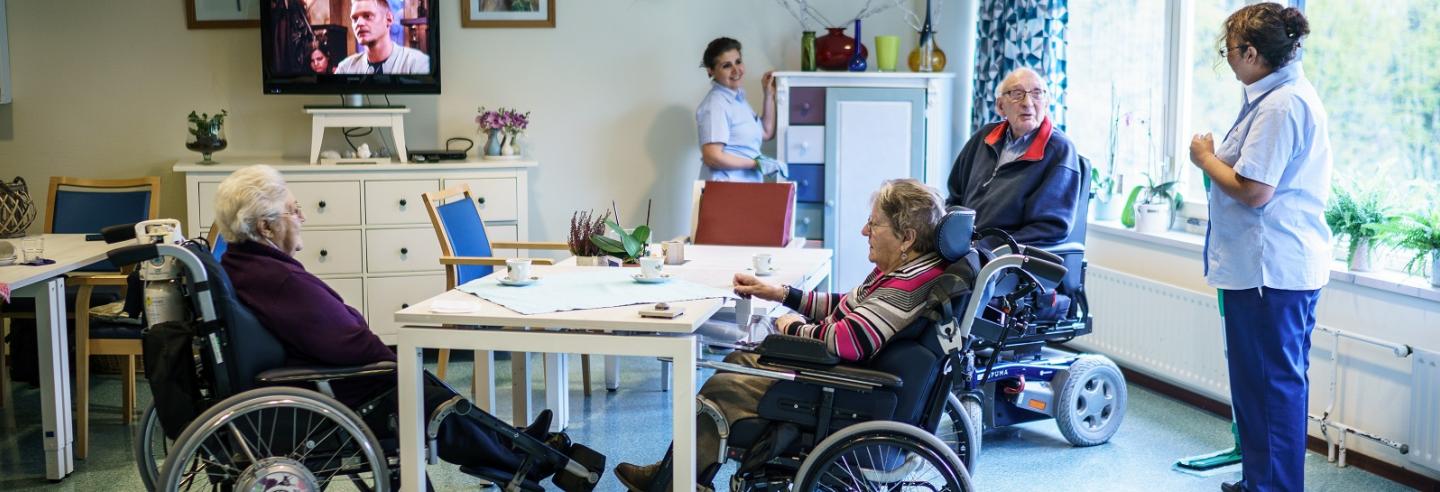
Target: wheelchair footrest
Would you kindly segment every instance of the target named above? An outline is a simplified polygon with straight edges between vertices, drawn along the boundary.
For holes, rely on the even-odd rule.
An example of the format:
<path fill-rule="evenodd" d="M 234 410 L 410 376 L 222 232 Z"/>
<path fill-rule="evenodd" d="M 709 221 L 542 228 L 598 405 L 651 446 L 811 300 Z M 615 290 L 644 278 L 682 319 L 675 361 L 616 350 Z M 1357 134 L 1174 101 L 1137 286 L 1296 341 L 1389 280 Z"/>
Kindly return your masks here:
<path fill-rule="evenodd" d="M 579 444 L 573 444 L 564 453 L 572 460 L 565 468 L 554 475 L 551 482 L 566 492 L 588 492 L 594 489 L 606 469 L 606 457 L 590 448 Z M 580 469 L 575 469 L 574 465 L 578 465 L 583 468 L 583 477 Z"/>
<path fill-rule="evenodd" d="M 476 466 L 461 466 L 459 469 L 462 473 L 491 482 L 498 487 L 503 487 L 514 477 L 514 473 L 490 467 Z M 534 481 L 526 480 L 519 483 L 520 490 L 528 492 L 543 492 L 543 487 Z"/>

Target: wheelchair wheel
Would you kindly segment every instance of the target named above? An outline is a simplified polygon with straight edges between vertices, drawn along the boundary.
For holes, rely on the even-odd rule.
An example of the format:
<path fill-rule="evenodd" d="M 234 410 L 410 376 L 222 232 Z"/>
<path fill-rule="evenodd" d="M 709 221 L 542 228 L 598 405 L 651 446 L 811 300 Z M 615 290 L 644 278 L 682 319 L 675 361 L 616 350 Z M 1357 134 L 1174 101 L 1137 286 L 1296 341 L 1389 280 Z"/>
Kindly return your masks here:
<path fill-rule="evenodd" d="M 158 491 L 157 484 L 160 470 L 172 444 L 166 437 L 161 426 L 156 408 L 151 404 L 142 415 L 141 424 L 137 430 L 134 442 L 134 455 L 141 478 L 147 491 Z"/>
<path fill-rule="evenodd" d="M 359 490 L 388 490 L 390 486 L 387 463 L 378 440 L 354 412 L 334 399 L 310 390 L 290 387 L 268 387 L 237 394 L 209 408 L 191 423 L 175 442 L 163 468 L 161 490 L 254 490 L 258 491 L 323 490 L 333 484 L 346 481 Z"/>
<path fill-rule="evenodd" d="M 947 401 L 934 435 L 947 445 L 955 454 L 965 466 L 967 470 L 974 471 L 981 446 L 981 432 L 979 422 L 969 410 L 963 400 L 952 393 L 947 396 Z M 978 410 L 977 404 L 973 407 Z"/>
<path fill-rule="evenodd" d="M 796 491 L 848 491 L 861 490 L 900 491 L 936 491 L 967 492 L 973 489 L 969 475 L 964 465 L 948 446 L 930 433 L 910 425 L 889 421 L 873 421 L 847 427 L 823 440 L 805 459 L 796 476 Z"/>
<path fill-rule="evenodd" d="M 1123 376 L 1112 361 L 1102 356 L 1087 355 L 1079 357 L 1070 367 L 1068 376 L 1059 390 L 1056 405 L 1056 421 L 1061 433 L 1073 446 L 1082 447 L 1098 445 L 1108 441 L 1118 429 L 1125 415 L 1127 399 L 1127 391 Z"/>

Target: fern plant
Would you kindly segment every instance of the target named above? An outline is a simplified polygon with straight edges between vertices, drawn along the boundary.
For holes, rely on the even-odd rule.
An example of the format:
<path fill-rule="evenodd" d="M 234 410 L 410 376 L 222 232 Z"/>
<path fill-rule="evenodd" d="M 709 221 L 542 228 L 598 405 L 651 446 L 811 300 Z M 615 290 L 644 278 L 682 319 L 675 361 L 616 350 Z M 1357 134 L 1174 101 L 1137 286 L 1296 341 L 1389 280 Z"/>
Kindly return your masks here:
<path fill-rule="evenodd" d="M 1348 258 L 1353 260 L 1353 256 L 1362 241 L 1374 240 L 1380 234 L 1381 226 L 1389 220 L 1389 207 L 1380 193 L 1367 190 L 1355 190 L 1342 186 L 1335 186 L 1332 190 L 1332 198 L 1325 211 L 1325 220 L 1335 234 L 1347 236 L 1349 249 Z"/>
<path fill-rule="evenodd" d="M 1405 269 L 1408 273 L 1425 276 L 1428 272 L 1429 264 L 1440 251 L 1440 210 L 1432 206 L 1428 211 L 1410 212 L 1383 223 L 1366 227 L 1378 234 L 1382 241 L 1395 247 L 1412 251 L 1414 254 L 1405 265 Z"/>

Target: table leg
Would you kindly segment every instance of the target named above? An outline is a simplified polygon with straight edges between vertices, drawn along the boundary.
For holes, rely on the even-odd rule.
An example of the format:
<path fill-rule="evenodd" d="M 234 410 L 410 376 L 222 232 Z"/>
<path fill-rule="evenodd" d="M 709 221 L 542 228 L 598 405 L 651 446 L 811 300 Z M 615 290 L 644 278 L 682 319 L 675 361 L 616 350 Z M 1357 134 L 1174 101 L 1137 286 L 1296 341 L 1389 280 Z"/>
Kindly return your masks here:
<path fill-rule="evenodd" d="M 531 393 L 533 388 L 530 380 L 529 361 L 530 352 L 511 352 L 512 386 L 512 425 L 519 426 L 525 426 L 530 422 L 532 403 Z"/>
<path fill-rule="evenodd" d="M 695 394 L 696 359 L 698 355 L 695 336 L 675 337 L 674 342 L 678 342 L 672 350 L 674 390 L 672 394 L 672 438 L 674 444 L 672 490 L 679 491 L 693 490 L 696 479 L 695 459 L 696 419 Z"/>
<path fill-rule="evenodd" d="M 616 391 L 620 384 L 620 376 L 619 372 L 620 360 L 618 356 L 610 355 L 604 356 L 605 386 L 608 391 Z"/>
<path fill-rule="evenodd" d="M 57 278 L 32 285 L 20 290 L 16 295 L 35 298 L 37 327 L 42 329 L 38 337 L 39 361 L 41 380 L 42 426 L 47 478 L 53 481 L 60 481 L 74 470 L 72 449 L 73 439 L 68 350 L 69 344 L 66 323 L 66 308 L 63 278 Z"/>
<path fill-rule="evenodd" d="M 671 386 L 671 374 L 672 364 L 662 360 L 660 363 L 660 379 L 659 384 L 661 392 L 669 391 Z"/>
<path fill-rule="evenodd" d="M 493 413 L 496 406 L 496 400 L 493 377 L 494 373 L 494 352 L 486 350 L 476 350 L 474 354 L 474 368 L 472 380 L 472 402 L 480 409 L 488 413 Z"/>
<path fill-rule="evenodd" d="M 551 409 L 554 415 L 551 425 L 551 432 L 561 432 L 568 427 L 569 407 L 568 354 L 558 353 L 545 353 L 544 358 L 546 366 L 545 376 L 546 408 Z"/>
<path fill-rule="evenodd" d="M 424 421 L 428 416 L 423 416 L 423 397 L 422 392 L 423 358 L 419 348 L 407 342 L 404 337 L 399 337 L 398 358 L 398 384 L 399 406 L 398 425 L 400 433 L 400 455 L 401 491 L 425 491 L 425 444 L 423 435 Z"/>

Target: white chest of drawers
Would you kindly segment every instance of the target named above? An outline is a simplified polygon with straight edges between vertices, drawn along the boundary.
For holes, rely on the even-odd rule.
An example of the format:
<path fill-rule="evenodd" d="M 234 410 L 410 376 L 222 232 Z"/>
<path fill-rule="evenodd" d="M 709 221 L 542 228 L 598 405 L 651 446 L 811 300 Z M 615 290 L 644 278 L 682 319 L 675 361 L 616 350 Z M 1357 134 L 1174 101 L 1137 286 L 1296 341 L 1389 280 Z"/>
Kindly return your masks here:
<path fill-rule="evenodd" d="M 174 164 L 172 170 L 185 175 L 186 221 L 190 237 L 204 236 L 214 222 L 214 198 L 219 182 L 235 170 L 251 164 L 269 164 L 281 171 L 306 214 L 303 236 L 304 248 L 297 256 L 307 270 L 321 278 L 351 305 L 364 313 L 371 327 L 386 343 L 393 344 L 398 325 L 392 320 L 394 311 L 445 291 L 445 274 L 438 261 L 439 245 L 422 202 L 421 193 L 468 183 L 485 220 L 487 232 L 492 241 L 528 240 L 528 169 L 537 165 L 534 161 L 472 162 L 436 164 L 396 164 L 341 166 L 314 166 L 297 161 L 259 160 L 204 166 L 186 162 Z M 497 256 L 514 255 L 514 251 L 496 251 Z"/>

